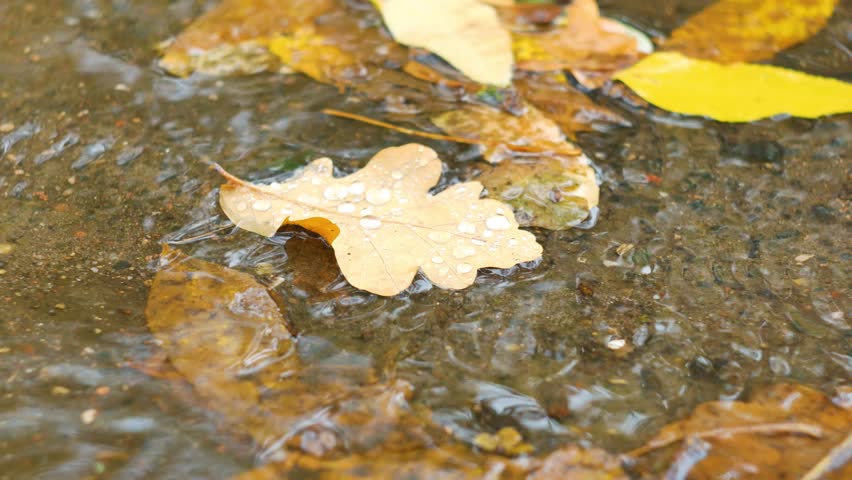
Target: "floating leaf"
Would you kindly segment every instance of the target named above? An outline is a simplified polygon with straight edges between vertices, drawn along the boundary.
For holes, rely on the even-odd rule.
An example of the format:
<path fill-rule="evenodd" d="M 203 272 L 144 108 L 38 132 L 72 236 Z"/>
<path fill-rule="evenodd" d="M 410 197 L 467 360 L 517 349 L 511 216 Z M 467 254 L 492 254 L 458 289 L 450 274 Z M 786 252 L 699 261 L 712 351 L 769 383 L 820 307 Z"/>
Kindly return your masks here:
<path fill-rule="evenodd" d="M 394 38 L 405 45 L 424 48 L 440 56 L 474 81 L 486 84 L 505 86 L 510 83 L 512 74 L 512 54 L 510 33 L 501 24 L 494 8 L 475 0 L 374 0 Z"/>
<path fill-rule="evenodd" d="M 172 42 L 166 47 L 160 65 L 172 74 L 183 76 L 197 70 L 208 74 L 253 73 L 267 69 L 273 62 L 273 58 L 266 49 L 266 42 L 270 37 L 293 31 L 336 6 L 334 0 L 224 0 L 192 23 Z"/>
<path fill-rule="evenodd" d="M 491 197 L 509 203 L 514 208 L 515 216 L 520 225 L 559 230 L 577 225 L 587 218 L 590 212 L 598 203 L 599 189 L 594 172 L 586 155 L 577 157 L 519 157 L 508 159 L 490 168 L 486 168 L 477 179 L 485 185 Z"/>
<path fill-rule="evenodd" d="M 680 27 L 674 31 L 664 45 L 665 49 L 678 51 L 690 57 L 717 61 L 724 63 L 743 61 L 755 61 L 771 58 L 775 53 L 808 39 L 824 27 L 838 0 L 719 0 L 690 18 Z"/>
<path fill-rule="evenodd" d="M 362 170 L 343 178 L 332 178 L 332 161 L 326 158 L 314 161 L 296 178 L 284 183 L 252 185 L 226 174 L 229 182 L 221 188 L 220 204 L 230 219 L 241 228 L 266 236 L 272 236 L 282 224 L 296 224 L 322 235 L 333 248 L 343 274 L 353 286 L 382 295 L 393 295 L 407 288 L 419 269 L 439 287 L 458 289 L 472 285 L 478 268 L 489 267 L 505 268 L 540 257 L 541 249 L 532 234 L 520 230 L 508 206 L 493 200 L 479 199 L 483 185 L 476 182 L 457 184 L 433 196 L 427 192 L 439 179 L 442 164 L 434 151 L 415 143 L 380 151 Z"/>
<path fill-rule="evenodd" d="M 631 453 L 635 457 L 653 457 L 648 461 L 657 463 L 662 454 L 671 465 L 669 472 L 678 472 L 679 478 L 715 479 L 720 478 L 801 478 L 839 445 L 843 444 L 852 423 L 852 410 L 838 406 L 818 391 L 799 385 L 782 384 L 765 389 L 747 401 L 717 401 L 699 405 L 688 418 L 665 427 L 645 446 Z M 840 464 L 832 471 L 822 478 L 831 479 L 852 478 L 852 463 Z M 681 446 L 679 451 L 671 446 Z"/>
<path fill-rule="evenodd" d="M 584 71 L 611 72 L 633 64 L 639 57 L 638 43 L 634 35 L 618 22 L 601 17 L 595 0 L 575 0 L 566 9 L 564 20 L 553 29 L 539 33 L 525 32 L 517 32 L 513 34 L 513 48 L 518 69 L 536 71 L 575 70 Z"/>
<path fill-rule="evenodd" d="M 358 60 L 329 41 L 325 38 L 318 35 L 313 27 L 302 27 L 290 35 L 275 37 L 269 41 L 269 50 L 285 64 L 294 70 L 303 73 L 320 82 L 334 84 L 344 84 L 343 79 L 348 76 L 353 76 L 353 70 L 358 68 Z"/>
<path fill-rule="evenodd" d="M 579 153 L 576 147 L 567 141 L 557 125 L 534 107 L 526 104 L 524 114 L 516 116 L 493 107 L 482 105 L 465 105 L 465 106 L 436 115 L 431 118 L 433 123 L 452 136 L 474 139 L 489 145 L 482 148 L 484 158 L 491 163 L 497 163 L 521 150 L 515 147 L 527 147 L 536 154 L 553 153 L 573 156 Z"/>
<path fill-rule="evenodd" d="M 852 84 L 834 79 L 820 77 L 768 65 L 738 64 L 723 65 L 710 61 L 691 59 L 675 52 L 660 52 L 647 57 L 629 69 L 619 72 L 614 78 L 622 81 L 644 99 L 664 109 L 683 114 L 707 116 L 717 120 L 729 122 L 746 122 L 781 114 L 810 118 L 852 111 Z"/>

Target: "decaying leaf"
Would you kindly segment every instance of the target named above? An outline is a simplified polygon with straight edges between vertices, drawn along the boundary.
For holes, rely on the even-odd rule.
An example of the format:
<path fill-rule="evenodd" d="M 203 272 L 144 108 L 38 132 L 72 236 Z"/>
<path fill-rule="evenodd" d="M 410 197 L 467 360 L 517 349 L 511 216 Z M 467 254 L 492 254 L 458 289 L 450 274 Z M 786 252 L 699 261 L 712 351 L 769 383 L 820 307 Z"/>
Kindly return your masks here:
<path fill-rule="evenodd" d="M 567 83 L 561 73 L 543 73 L 541 74 L 528 74 L 516 78 L 514 84 L 522 94 L 524 99 L 538 109 L 557 124 L 564 133 L 573 137 L 576 132 L 589 131 L 594 130 L 594 126 L 599 124 L 625 126 L 631 125 L 626 119 L 614 111 L 596 103 L 587 96 Z"/>
<path fill-rule="evenodd" d="M 440 114 L 432 118 L 432 122 L 451 135 L 486 141 L 489 146 L 482 148 L 485 159 L 497 165 L 484 169 L 479 179 L 486 187 L 490 197 L 509 203 L 514 208 L 516 221 L 525 226 L 534 226 L 557 230 L 567 228 L 581 222 L 598 203 L 599 189 L 594 171 L 587 157 L 581 154 L 567 141 L 557 125 L 534 107 L 527 105 L 524 115 L 515 116 L 491 107 L 479 105 L 469 105 L 462 108 Z M 536 153 L 522 153 L 515 146 L 533 147 Z"/>
<path fill-rule="evenodd" d="M 474 81 L 491 85 L 506 86 L 511 82 L 513 60 L 510 34 L 501 23 L 493 7 L 474 0 L 373 0 L 381 12 L 386 25 L 396 40 L 406 45 L 424 48 L 440 56 Z"/>
<path fill-rule="evenodd" d="M 452 136 L 478 140 L 489 144 L 482 147 L 484 159 L 492 163 L 497 163 L 521 151 L 518 147 L 530 147 L 531 152 L 538 154 L 549 153 L 573 156 L 579 153 L 577 148 L 565 139 L 557 124 L 552 121 L 531 105 L 526 105 L 523 114 L 516 116 L 493 107 L 482 105 L 466 105 L 460 108 L 435 115 L 431 119 L 434 124 Z"/>
<path fill-rule="evenodd" d="M 315 456 L 359 451 L 383 442 L 420 447 L 426 445 L 418 418 L 408 411 L 407 399 L 412 387 L 405 381 L 377 382 L 371 367 L 332 362 L 307 366 L 300 361 L 295 340 L 289 332 L 278 306 L 264 287 L 247 274 L 187 256 L 177 251 L 165 249 L 151 288 L 146 313 L 148 325 L 177 371 L 187 380 L 210 408 L 220 413 L 237 432 L 249 434 L 264 450 L 261 456 L 274 459 L 286 451 L 301 451 Z"/>
<path fill-rule="evenodd" d="M 800 0 L 796 1 L 774 0 L 719 0 L 687 20 L 684 24 L 674 31 L 664 45 L 664 49 L 677 51 L 694 58 L 712 60 L 724 63 L 770 59 L 775 53 L 808 39 L 824 27 L 838 0 Z"/>
<path fill-rule="evenodd" d="M 542 32 L 514 32 L 513 37 L 513 49 L 518 70 L 547 71 L 563 70 L 604 72 L 608 73 L 628 66 L 636 62 L 640 54 L 637 40 L 623 25 L 615 21 L 601 17 L 595 0 L 574 0 L 566 9 L 564 20 L 553 29 Z"/>
<path fill-rule="evenodd" d="M 236 73 L 255 73 L 271 66 L 273 59 L 266 49 L 266 41 L 273 36 L 293 31 L 332 9 L 337 3 L 333 0 L 224 0 L 192 23 L 172 42 L 166 47 L 160 65 L 172 74 L 183 76 L 195 71 L 218 75 Z"/>
<path fill-rule="evenodd" d="M 472 285 L 478 268 L 489 267 L 505 268 L 540 257 L 542 250 L 531 233 L 520 231 L 509 207 L 497 201 L 479 198 L 483 186 L 476 182 L 457 184 L 433 196 L 427 192 L 437 182 L 441 172 L 441 163 L 434 150 L 415 144 L 381 150 L 362 170 L 342 178 L 332 178 L 332 162 L 327 158 L 316 160 L 306 167 L 300 176 L 284 183 L 254 186 L 227 174 L 228 182 L 221 189 L 220 204 L 230 219 L 241 228 L 270 237 L 284 224 L 296 224 L 322 235 L 333 248 L 343 274 L 353 286 L 382 295 L 394 295 L 408 287 L 418 270 L 440 287 L 458 289 Z"/>
<path fill-rule="evenodd" d="M 649 462 L 658 462 L 661 455 L 669 459 L 669 472 L 680 472 L 680 478 L 701 479 L 734 478 L 742 479 L 761 478 L 801 478 L 831 452 L 835 447 L 844 443 L 852 423 L 852 411 L 836 405 L 818 391 L 799 385 L 782 384 L 765 389 L 746 402 L 736 401 L 721 401 L 705 403 L 697 407 L 687 419 L 668 425 L 646 445 L 630 454 Z M 848 461 L 827 472 L 823 478 L 830 479 L 852 478 L 852 465 Z"/>
<path fill-rule="evenodd" d="M 561 230 L 577 225 L 587 218 L 591 211 L 598 203 L 599 189 L 594 171 L 585 155 L 571 157 L 559 156 L 517 157 L 508 159 L 492 167 L 486 167 L 477 179 L 483 183 L 487 189 L 490 197 L 509 203 L 514 209 L 516 219 L 520 225 L 546 228 L 552 230 Z"/>
<path fill-rule="evenodd" d="M 599 449 L 585 449 L 575 446 L 566 446 L 542 458 L 526 458 L 514 460 L 490 454 L 474 454 L 468 449 L 456 444 L 439 444 L 427 449 L 412 451 L 377 451 L 330 460 L 313 458 L 302 454 L 289 455 L 284 462 L 271 464 L 238 476 L 234 480 L 275 480 L 309 474 L 310 478 L 321 480 L 353 480 L 366 478 L 424 480 L 477 480 L 481 479 L 506 480 L 625 480 L 629 478 L 622 469 L 619 458 Z"/>
<path fill-rule="evenodd" d="M 683 114 L 707 116 L 724 122 L 746 122 L 781 114 L 810 118 L 852 111 L 852 84 L 838 80 L 816 76 L 772 66 L 739 63 L 724 65 L 710 61 L 691 59 L 675 52 L 660 52 L 647 57 L 629 69 L 619 72 L 614 78 L 622 81 L 644 99 L 664 109 Z"/>
<path fill-rule="evenodd" d="M 395 42 L 375 26 L 364 26 L 367 18 L 341 6 L 323 16 L 321 21 L 316 21 L 283 35 L 272 37 L 269 42 L 270 51 L 286 65 L 321 82 L 341 86 L 353 86 L 374 81 L 378 71 L 384 70 L 382 65 L 386 63 L 403 63 L 407 57 L 406 49 Z"/>

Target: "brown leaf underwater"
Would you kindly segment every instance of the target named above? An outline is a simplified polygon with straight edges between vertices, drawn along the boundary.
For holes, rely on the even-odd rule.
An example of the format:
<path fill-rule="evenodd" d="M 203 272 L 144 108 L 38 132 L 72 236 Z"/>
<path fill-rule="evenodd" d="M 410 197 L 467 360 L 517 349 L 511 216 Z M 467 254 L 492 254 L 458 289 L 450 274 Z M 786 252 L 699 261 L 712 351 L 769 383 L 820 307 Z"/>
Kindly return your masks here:
<path fill-rule="evenodd" d="M 541 257 L 542 249 L 531 233 L 519 230 L 510 206 L 497 201 L 479 198 L 483 187 L 478 181 L 456 184 L 435 195 L 427 193 L 437 182 L 441 173 L 441 162 L 433 150 L 417 144 L 382 149 L 362 170 L 341 178 L 334 178 L 332 161 L 326 158 L 315 160 L 296 177 L 286 182 L 254 186 L 225 173 L 228 182 L 221 187 L 220 204 L 227 216 L 239 227 L 266 236 L 272 236 L 283 224 L 295 224 L 320 234 L 332 247 L 343 275 L 355 287 L 382 295 L 395 295 L 409 286 L 418 270 L 441 288 L 461 289 L 473 284 L 479 268 L 489 267 L 506 268 Z"/>

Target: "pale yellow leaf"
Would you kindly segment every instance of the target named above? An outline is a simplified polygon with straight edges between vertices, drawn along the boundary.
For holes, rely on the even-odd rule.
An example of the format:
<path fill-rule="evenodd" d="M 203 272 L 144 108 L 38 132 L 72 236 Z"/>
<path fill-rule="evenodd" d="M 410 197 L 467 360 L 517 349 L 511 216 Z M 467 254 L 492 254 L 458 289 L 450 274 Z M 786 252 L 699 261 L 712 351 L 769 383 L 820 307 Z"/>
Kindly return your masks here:
<path fill-rule="evenodd" d="M 774 66 L 738 63 L 725 65 L 709 61 L 692 59 L 676 52 L 660 52 L 647 57 L 632 67 L 617 74 L 615 78 L 625 83 L 642 98 L 659 107 L 677 113 L 706 116 L 724 122 L 746 122 L 781 114 L 810 118 L 852 111 L 852 84 L 834 79 L 815 76 Z"/>
<path fill-rule="evenodd" d="M 510 33 L 501 23 L 494 7 L 472 0 L 373 0 L 380 10 L 387 26 L 396 40 L 406 45 L 424 48 L 440 56 L 474 81 L 490 85 L 506 86 L 511 82 L 513 60 Z"/>
<path fill-rule="evenodd" d="M 230 219 L 239 227 L 266 236 L 272 236 L 282 224 L 296 224 L 320 234 L 331 244 L 343 274 L 353 286 L 381 295 L 394 295 L 409 286 L 418 270 L 441 288 L 463 289 L 474 282 L 477 269 L 487 267 L 505 268 L 540 257 L 542 250 L 531 233 L 519 230 L 510 207 L 498 201 L 480 198 L 482 185 L 477 182 L 456 184 L 435 195 L 427 193 L 440 178 L 441 164 L 434 150 L 415 144 L 381 150 L 362 170 L 342 178 L 332 178 L 332 161 L 326 158 L 316 160 L 306 167 L 300 176 L 284 183 L 257 185 L 246 183 L 226 174 L 230 181 L 221 188 L 220 204 Z"/>

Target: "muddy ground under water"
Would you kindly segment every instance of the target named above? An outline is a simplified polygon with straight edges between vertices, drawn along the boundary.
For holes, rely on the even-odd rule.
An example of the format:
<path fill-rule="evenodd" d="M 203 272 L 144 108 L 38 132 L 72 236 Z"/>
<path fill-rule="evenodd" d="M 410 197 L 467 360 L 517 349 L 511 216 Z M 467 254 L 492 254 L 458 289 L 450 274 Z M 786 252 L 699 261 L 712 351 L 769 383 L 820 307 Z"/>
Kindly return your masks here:
<path fill-rule="evenodd" d="M 144 308 L 163 239 L 189 254 L 255 275 L 287 301 L 287 318 L 301 334 L 300 348 L 319 359 L 345 354 L 350 362 L 392 366 L 396 376 L 414 385 L 413 403 L 427 408 L 461 440 L 508 425 L 518 428 L 543 453 L 569 441 L 620 451 L 636 447 L 669 422 L 684 416 L 701 401 L 740 398 L 758 386 L 780 382 L 802 383 L 829 392 L 852 376 L 849 312 L 849 187 L 852 117 L 845 115 L 812 120 L 785 118 L 734 126 L 628 106 L 602 97 L 598 100 L 622 112 L 633 126 L 580 135 L 578 143 L 595 162 L 602 182 L 598 221 L 567 231 L 533 230 L 545 250 L 543 260 L 505 270 L 482 271 L 475 285 L 462 291 L 440 290 L 421 277 L 406 293 L 388 299 L 353 289 L 340 277 L 331 251 L 316 235 L 287 230 L 269 239 L 229 228 L 215 201 L 221 178 L 208 167 L 212 160 L 245 179 L 279 177 L 321 155 L 333 158 L 340 175 L 359 169 L 380 148 L 414 141 L 402 134 L 320 114 L 328 106 L 381 118 L 380 106 L 352 99 L 300 75 L 262 74 L 237 78 L 172 78 L 156 68 L 156 43 L 176 34 L 210 2 L 185 0 L 0 1 L 0 151 L 0 478 L 226 478 L 256 465 L 258 450 L 168 378 L 139 367 L 157 356 L 158 347 L 146 325 Z M 772 63 L 850 81 L 852 12 L 843 2 L 827 28 L 807 43 L 778 55 Z M 708 1 L 601 1 L 602 10 L 651 34 L 665 34 Z M 472 147 L 426 141 L 448 166 L 441 185 L 474 177 L 479 160 Z"/>

